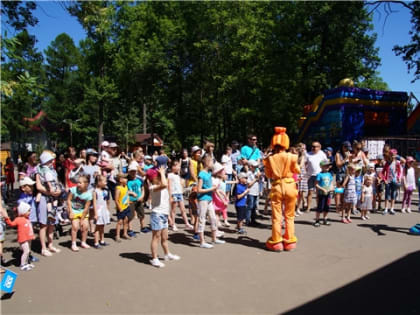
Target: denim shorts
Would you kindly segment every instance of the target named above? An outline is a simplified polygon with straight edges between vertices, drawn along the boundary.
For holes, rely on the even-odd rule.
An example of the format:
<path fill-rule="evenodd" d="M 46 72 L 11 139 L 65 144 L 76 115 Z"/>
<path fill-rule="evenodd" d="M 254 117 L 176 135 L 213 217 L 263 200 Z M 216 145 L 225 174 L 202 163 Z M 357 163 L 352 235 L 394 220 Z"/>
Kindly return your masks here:
<path fill-rule="evenodd" d="M 391 182 L 392 183 L 385 184 L 385 200 L 395 200 L 396 198 L 399 187 L 397 183 Z"/>
<path fill-rule="evenodd" d="M 152 230 L 155 231 L 166 229 L 168 228 L 168 215 L 152 212 L 151 211 L 150 221 Z"/>
<path fill-rule="evenodd" d="M 118 211 L 117 214 L 117 218 L 118 220 L 122 220 L 126 217 L 129 217 L 131 212 L 130 207 L 128 207 L 122 211 Z"/>
<path fill-rule="evenodd" d="M 172 198 L 173 202 L 182 202 L 183 200 L 183 195 L 181 194 L 172 194 Z"/>

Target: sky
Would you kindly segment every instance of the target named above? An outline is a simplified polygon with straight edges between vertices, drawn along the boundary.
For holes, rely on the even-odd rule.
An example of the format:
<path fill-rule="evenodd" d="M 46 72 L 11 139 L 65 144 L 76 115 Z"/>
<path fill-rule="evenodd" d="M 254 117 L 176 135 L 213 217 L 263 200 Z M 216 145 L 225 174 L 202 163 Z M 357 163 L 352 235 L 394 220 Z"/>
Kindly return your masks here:
<path fill-rule="evenodd" d="M 401 56 L 396 56 L 392 49 L 397 44 L 402 45 L 410 43 L 409 29 L 411 29 L 410 16 L 410 11 L 406 8 L 398 4 L 393 3 L 389 5 L 393 11 L 386 19 L 387 14 L 384 10 L 384 4 L 374 11 L 373 21 L 374 27 L 374 32 L 377 33 L 377 40 L 376 45 L 379 49 L 379 53 L 382 63 L 378 70 L 383 79 L 393 91 L 400 91 L 413 92 L 420 100 L 420 80 L 412 84 L 413 74 L 408 74 L 406 65 L 403 61 Z M 38 41 L 37 46 L 39 50 L 43 51 L 57 35 L 64 32 L 71 36 L 77 45 L 86 35 L 76 18 L 69 15 L 57 1 L 37 1 L 38 6 L 34 14 L 39 19 L 39 23 L 34 27 L 30 28 L 30 33 L 35 34 Z"/>

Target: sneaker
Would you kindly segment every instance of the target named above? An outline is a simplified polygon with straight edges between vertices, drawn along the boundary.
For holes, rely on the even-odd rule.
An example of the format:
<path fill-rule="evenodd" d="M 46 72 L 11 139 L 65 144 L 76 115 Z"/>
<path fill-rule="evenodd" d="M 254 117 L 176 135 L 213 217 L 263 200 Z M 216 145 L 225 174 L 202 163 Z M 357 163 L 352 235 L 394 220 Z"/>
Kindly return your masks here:
<path fill-rule="evenodd" d="M 150 229 L 146 227 L 142 228 L 140 232 L 143 233 L 149 233 L 150 231 Z"/>
<path fill-rule="evenodd" d="M 34 268 L 33 265 L 29 264 L 26 264 L 22 266 L 21 265 L 20 270 L 25 271 L 29 271 L 33 269 Z"/>
<path fill-rule="evenodd" d="M 319 221 L 318 220 L 314 222 L 313 226 L 316 227 L 320 227 L 320 225 L 321 225 Z"/>
<path fill-rule="evenodd" d="M 81 243 L 81 247 L 85 249 L 89 249 L 90 247 L 87 243 L 83 242 Z"/>
<path fill-rule="evenodd" d="M 246 231 L 242 228 L 240 229 L 239 229 L 237 233 L 240 234 L 246 234 Z"/>
<path fill-rule="evenodd" d="M 212 245 L 208 243 L 202 243 L 201 245 L 200 243 L 200 248 L 210 249 L 213 248 L 213 245 Z"/>
<path fill-rule="evenodd" d="M 219 239 L 215 238 L 217 239 L 212 243 L 215 244 L 225 244 L 226 242 L 226 241 Z"/>
<path fill-rule="evenodd" d="M 392 215 L 395 215 L 395 211 L 392 209 L 388 212 Z"/>
<path fill-rule="evenodd" d="M 53 255 L 50 251 L 46 249 L 47 250 L 42 250 L 42 256 L 49 257 Z"/>
<path fill-rule="evenodd" d="M 382 215 L 384 215 L 388 214 L 388 210 L 386 208 L 382 213 Z"/>
<path fill-rule="evenodd" d="M 222 231 L 216 231 L 216 237 L 220 237 L 224 235 L 224 232 Z"/>
<path fill-rule="evenodd" d="M 167 261 L 173 260 L 177 261 L 181 259 L 181 257 L 177 255 L 170 253 L 167 254 L 169 255 L 165 255 L 164 260 Z"/>
<path fill-rule="evenodd" d="M 71 250 L 75 252 L 78 252 L 79 251 L 79 247 L 75 244 L 74 243 L 71 247 Z"/>
<path fill-rule="evenodd" d="M 136 233 L 133 231 L 129 231 L 127 232 L 128 236 L 132 237 L 136 237 Z"/>
<path fill-rule="evenodd" d="M 108 246 L 109 244 L 105 242 L 100 242 L 99 245 L 104 246 Z"/>
<path fill-rule="evenodd" d="M 224 224 L 225 227 L 230 227 L 230 223 L 227 221 L 225 221 Z"/>
<path fill-rule="evenodd" d="M 365 221 L 366 220 L 367 220 L 365 216 L 362 216 L 361 219 Z"/>
<path fill-rule="evenodd" d="M 49 246 L 51 247 L 48 247 L 49 251 L 53 253 L 60 253 L 61 251 L 61 250 L 53 246 Z"/>
<path fill-rule="evenodd" d="M 96 249 L 102 249 L 102 246 L 99 244 L 94 244 L 93 248 L 94 247 Z"/>
<path fill-rule="evenodd" d="M 352 223 L 352 219 L 351 221 L 350 217 L 347 218 L 348 223 Z"/>
<path fill-rule="evenodd" d="M 406 211 L 403 207 L 401 210 L 401 213 L 406 213 Z"/>
<path fill-rule="evenodd" d="M 323 221 L 324 225 L 330 226 L 331 224 L 329 220 L 328 219 L 324 219 L 324 223 Z"/>
<path fill-rule="evenodd" d="M 191 224 L 187 224 L 189 225 L 186 225 L 185 229 L 188 230 L 193 230 L 194 228 Z"/>
<path fill-rule="evenodd" d="M 150 262 L 152 266 L 159 268 L 161 268 L 165 267 L 165 264 L 161 262 L 160 261 L 158 258 L 154 258 L 156 259 L 151 259 Z"/>
<path fill-rule="evenodd" d="M 200 237 L 198 233 L 196 233 L 195 235 L 194 233 L 193 239 L 197 241 L 201 240 L 200 239 Z"/>
<path fill-rule="evenodd" d="M 297 210 L 295 214 L 295 216 L 299 216 L 303 214 L 302 213 L 300 210 Z"/>
<path fill-rule="evenodd" d="M 178 231 L 178 229 L 176 225 L 173 225 L 172 230 L 174 231 Z"/>
<path fill-rule="evenodd" d="M 411 213 L 411 209 L 409 208 L 407 208 L 406 211 L 407 213 Z"/>
<path fill-rule="evenodd" d="M 350 222 L 345 218 L 344 218 L 340 221 L 345 224 L 349 224 Z"/>
<path fill-rule="evenodd" d="M 30 263 L 35 262 L 39 262 L 39 258 L 36 257 L 32 255 L 29 255 L 29 262 L 32 262 Z"/>
<path fill-rule="evenodd" d="M 369 220 L 370 218 L 367 214 L 365 217 L 366 220 Z"/>

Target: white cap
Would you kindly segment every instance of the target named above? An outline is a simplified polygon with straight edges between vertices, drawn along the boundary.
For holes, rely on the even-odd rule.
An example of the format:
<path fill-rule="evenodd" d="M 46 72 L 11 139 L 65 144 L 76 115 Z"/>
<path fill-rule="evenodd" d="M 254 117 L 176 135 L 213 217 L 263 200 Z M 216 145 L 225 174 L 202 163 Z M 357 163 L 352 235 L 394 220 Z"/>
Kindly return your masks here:
<path fill-rule="evenodd" d="M 131 163 L 128 168 L 128 171 L 137 171 L 137 168 L 134 163 Z"/>
<path fill-rule="evenodd" d="M 213 167 L 213 174 L 216 174 L 223 170 L 224 170 L 224 169 L 223 165 L 217 162 L 216 162 Z"/>
<path fill-rule="evenodd" d="M 43 151 L 41 155 L 40 154 L 40 158 L 41 164 L 45 164 L 49 162 L 55 158 L 55 155 L 50 151 Z"/>
<path fill-rule="evenodd" d="M 200 150 L 202 149 L 198 146 L 193 146 L 191 150 L 191 153 L 193 153 L 199 150 Z"/>
<path fill-rule="evenodd" d="M 20 202 L 17 208 L 18 214 L 20 216 L 24 215 L 25 214 L 30 211 L 31 207 L 28 203 L 24 202 Z"/>
<path fill-rule="evenodd" d="M 148 160 L 153 160 L 153 158 L 149 155 L 147 155 L 143 157 L 145 158 L 143 159 Z"/>
<path fill-rule="evenodd" d="M 110 145 L 108 141 L 103 141 L 101 145 L 103 147 L 108 147 Z"/>
<path fill-rule="evenodd" d="M 24 178 L 19 181 L 19 185 L 21 186 L 30 185 L 30 186 L 35 184 L 35 180 L 34 182 L 30 177 L 25 176 Z"/>
<path fill-rule="evenodd" d="M 259 166 L 258 165 L 258 162 L 255 160 L 248 160 L 248 165 L 255 167 Z"/>
<path fill-rule="evenodd" d="M 238 175 L 238 179 L 245 178 L 247 178 L 247 174 L 243 172 L 240 172 Z"/>
<path fill-rule="evenodd" d="M 115 142 L 111 142 L 109 145 L 110 148 L 117 148 L 118 146 Z"/>

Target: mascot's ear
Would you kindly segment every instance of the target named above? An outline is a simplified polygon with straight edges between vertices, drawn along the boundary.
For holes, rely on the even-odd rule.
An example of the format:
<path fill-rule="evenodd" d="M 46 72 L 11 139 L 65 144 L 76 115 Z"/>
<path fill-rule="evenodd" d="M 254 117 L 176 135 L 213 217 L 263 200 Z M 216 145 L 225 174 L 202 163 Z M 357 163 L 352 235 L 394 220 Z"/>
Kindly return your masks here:
<path fill-rule="evenodd" d="M 286 132 L 286 128 L 284 127 L 280 127 L 276 126 L 278 127 L 274 127 L 274 133 L 277 135 L 284 135 Z"/>

